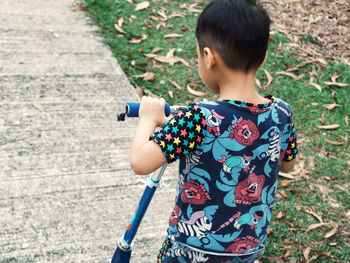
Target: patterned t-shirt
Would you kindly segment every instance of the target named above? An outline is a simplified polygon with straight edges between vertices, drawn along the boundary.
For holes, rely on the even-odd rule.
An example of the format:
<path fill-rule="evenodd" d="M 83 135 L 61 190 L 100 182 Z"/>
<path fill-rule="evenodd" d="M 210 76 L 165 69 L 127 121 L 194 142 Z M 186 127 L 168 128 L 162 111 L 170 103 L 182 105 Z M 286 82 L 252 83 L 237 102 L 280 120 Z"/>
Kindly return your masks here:
<path fill-rule="evenodd" d="M 269 224 L 274 203 L 279 167 L 282 161 L 292 161 L 298 153 L 292 113 L 289 105 L 281 100 L 270 96 L 270 103 L 264 104 L 251 104 L 232 100 L 200 103 L 190 105 L 176 115 L 159 130 L 149 138 L 159 144 L 169 163 L 180 158 L 179 173 L 179 180 L 175 205 L 169 219 L 168 235 L 179 243 L 207 253 L 219 255 L 244 255 L 255 253 L 264 248 Z"/>

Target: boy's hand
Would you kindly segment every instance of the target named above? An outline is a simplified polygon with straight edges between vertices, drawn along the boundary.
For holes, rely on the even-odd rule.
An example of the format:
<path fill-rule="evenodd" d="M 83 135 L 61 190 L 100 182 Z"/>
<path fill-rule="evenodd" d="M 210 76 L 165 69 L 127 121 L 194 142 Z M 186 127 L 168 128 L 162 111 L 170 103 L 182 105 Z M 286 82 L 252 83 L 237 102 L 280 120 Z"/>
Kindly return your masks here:
<path fill-rule="evenodd" d="M 143 96 L 145 97 L 142 97 L 140 106 L 139 111 L 139 117 L 140 121 L 143 120 L 154 123 L 155 125 L 159 127 L 164 125 L 167 121 L 171 119 L 171 116 L 167 117 L 165 115 L 165 101 L 163 98 L 157 99 L 159 98 L 154 98 Z"/>
<path fill-rule="evenodd" d="M 165 100 L 161 99 L 146 97 L 142 97 L 139 110 L 139 121 L 132 143 L 130 153 L 130 160 L 131 166 L 135 173 L 140 174 L 148 174 L 166 163 L 166 159 L 159 145 L 149 140 L 149 137 L 157 126 L 161 126 L 172 117 L 165 117 Z"/>

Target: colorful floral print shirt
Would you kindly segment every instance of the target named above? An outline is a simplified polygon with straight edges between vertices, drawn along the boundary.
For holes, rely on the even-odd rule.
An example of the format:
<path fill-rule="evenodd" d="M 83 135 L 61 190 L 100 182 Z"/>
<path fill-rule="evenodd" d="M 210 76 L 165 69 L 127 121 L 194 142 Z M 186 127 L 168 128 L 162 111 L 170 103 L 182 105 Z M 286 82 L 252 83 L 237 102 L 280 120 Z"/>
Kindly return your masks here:
<path fill-rule="evenodd" d="M 280 99 L 269 97 L 270 103 L 264 104 L 252 104 L 236 101 L 221 101 L 192 104 L 176 115 L 159 130 L 149 138 L 159 144 L 169 163 L 180 158 L 179 171 L 179 180 L 175 205 L 169 220 L 168 234 L 174 240 L 187 246 L 206 253 L 218 255 L 245 255 L 255 253 L 264 248 L 269 224 L 274 203 L 279 167 L 282 161 L 292 161 L 298 153 L 294 128 L 292 113 L 289 105 Z"/>

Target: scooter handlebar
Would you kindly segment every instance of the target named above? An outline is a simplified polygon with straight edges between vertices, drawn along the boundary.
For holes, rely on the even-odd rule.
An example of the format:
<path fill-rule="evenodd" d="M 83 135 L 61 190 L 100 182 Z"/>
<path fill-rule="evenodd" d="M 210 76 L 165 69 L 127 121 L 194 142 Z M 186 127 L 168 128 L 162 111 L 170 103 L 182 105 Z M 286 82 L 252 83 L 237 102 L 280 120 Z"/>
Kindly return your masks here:
<path fill-rule="evenodd" d="M 140 106 L 140 103 L 126 103 L 125 112 L 126 113 L 117 114 L 117 117 L 118 121 L 125 121 L 126 116 L 129 117 L 138 117 L 139 110 Z M 170 106 L 169 104 L 165 104 L 165 115 L 168 116 L 172 113 L 176 113 L 180 111 L 186 107 L 187 106 L 178 106 L 180 105 Z"/>
<path fill-rule="evenodd" d="M 140 106 L 140 103 L 127 103 L 126 106 L 126 116 L 131 117 L 138 117 L 139 110 Z M 165 115 L 168 116 L 170 115 L 171 111 L 170 106 L 169 104 L 165 104 Z"/>

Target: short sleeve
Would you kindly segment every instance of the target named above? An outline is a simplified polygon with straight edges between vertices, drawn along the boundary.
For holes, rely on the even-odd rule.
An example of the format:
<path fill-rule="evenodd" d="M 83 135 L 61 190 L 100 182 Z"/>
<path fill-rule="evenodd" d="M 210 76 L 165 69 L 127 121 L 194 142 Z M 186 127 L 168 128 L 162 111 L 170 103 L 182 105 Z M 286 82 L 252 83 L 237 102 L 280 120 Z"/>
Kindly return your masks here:
<path fill-rule="evenodd" d="M 284 161 L 291 161 L 296 158 L 297 154 L 298 154 L 297 141 L 296 133 L 295 132 L 294 121 L 292 118 L 292 122 L 290 131 L 290 135 L 288 141 L 288 146 L 285 152 L 285 154 L 283 160 Z"/>
<path fill-rule="evenodd" d="M 206 128 L 207 128 L 205 115 L 197 104 L 193 103 L 186 107 L 186 108 L 179 112 L 160 129 L 150 136 L 150 140 L 152 140 L 159 145 L 168 162 L 171 163 L 196 150 L 199 145 L 201 145 L 206 133 Z"/>

